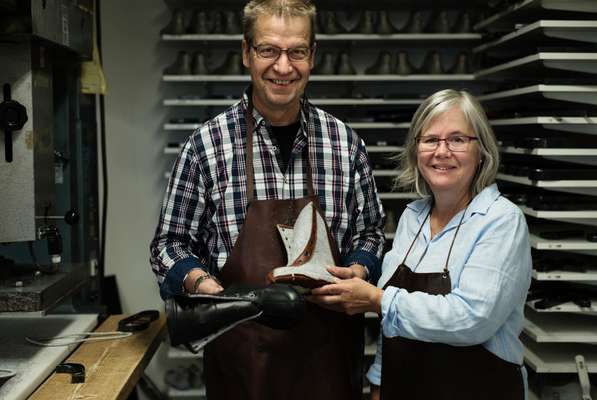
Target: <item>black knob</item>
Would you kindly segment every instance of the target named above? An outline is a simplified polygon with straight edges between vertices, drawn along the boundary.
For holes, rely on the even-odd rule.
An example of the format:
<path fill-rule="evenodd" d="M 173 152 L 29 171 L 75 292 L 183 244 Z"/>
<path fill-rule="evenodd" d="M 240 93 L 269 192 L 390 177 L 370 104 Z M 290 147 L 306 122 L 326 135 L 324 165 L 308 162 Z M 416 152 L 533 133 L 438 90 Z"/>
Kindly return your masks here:
<path fill-rule="evenodd" d="M 71 225 L 75 224 L 79 221 L 80 217 L 80 216 L 76 210 L 68 210 L 65 214 L 64 219 L 67 224 Z"/>
<path fill-rule="evenodd" d="M 6 162 L 12 162 L 13 157 L 12 144 L 12 132 L 21 129 L 28 120 L 26 109 L 23 105 L 18 102 L 11 99 L 11 90 L 10 85 L 7 83 L 3 85 L 3 93 L 4 99 L 0 104 L 0 129 L 4 131 L 5 158 Z"/>

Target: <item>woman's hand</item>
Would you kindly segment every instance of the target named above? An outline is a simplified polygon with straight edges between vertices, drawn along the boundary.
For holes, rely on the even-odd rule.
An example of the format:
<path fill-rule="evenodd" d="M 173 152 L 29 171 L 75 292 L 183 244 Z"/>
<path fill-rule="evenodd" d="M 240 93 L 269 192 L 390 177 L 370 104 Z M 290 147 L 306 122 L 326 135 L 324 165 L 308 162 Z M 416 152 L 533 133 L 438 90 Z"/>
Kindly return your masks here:
<path fill-rule="evenodd" d="M 336 283 L 323 286 L 312 290 L 310 295 L 307 299 L 325 308 L 346 312 L 350 315 L 369 311 L 381 313 L 381 299 L 384 291 L 355 276 L 355 272 L 351 268 L 331 266 L 326 269 L 337 278 Z"/>

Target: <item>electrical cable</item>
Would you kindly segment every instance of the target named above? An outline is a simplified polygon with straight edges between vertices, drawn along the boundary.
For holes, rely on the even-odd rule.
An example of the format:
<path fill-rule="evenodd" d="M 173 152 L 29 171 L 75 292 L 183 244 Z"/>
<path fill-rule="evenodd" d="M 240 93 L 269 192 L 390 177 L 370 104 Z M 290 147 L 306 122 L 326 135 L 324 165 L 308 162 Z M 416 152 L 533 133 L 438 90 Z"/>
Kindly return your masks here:
<path fill-rule="evenodd" d="M 105 111 L 105 100 L 104 95 L 99 94 L 100 110 L 99 109 L 100 129 L 100 143 L 101 159 L 102 181 L 103 190 L 102 201 L 100 246 L 98 264 L 98 298 L 100 306 L 103 302 L 103 279 L 105 271 L 105 250 L 106 236 L 107 214 L 108 192 L 107 164 L 106 151 Z M 95 5 L 96 40 L 99 57 L 100 66 L 103 66 L 103 58 L 102 50 L 100 0 L 96 0 Z"/>
<path fill-rule="evenodd" d="M 76 334 L 71 334 L 62 336 L 58 336 L 46 338 L 37 338 L 25 337 L 25 340 L 30 343 L 38 346 L 47 347 L 58 347 L 81 343 L 119 339 L 123 339 L 129 337 L 134 333 L 130 332 L 125 332 L 115 331 L 113 332 L 84 332 Z M 50 343 L 53 341 L 66 340 L 68 339 L 75 339 L 64 343 Z"/>

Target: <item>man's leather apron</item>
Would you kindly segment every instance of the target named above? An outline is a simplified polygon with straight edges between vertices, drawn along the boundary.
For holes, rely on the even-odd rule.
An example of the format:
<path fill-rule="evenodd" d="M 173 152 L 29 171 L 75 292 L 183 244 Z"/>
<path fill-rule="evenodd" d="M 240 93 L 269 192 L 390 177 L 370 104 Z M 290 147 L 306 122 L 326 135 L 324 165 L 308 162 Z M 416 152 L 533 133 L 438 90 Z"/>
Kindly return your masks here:
<path fill-rule="evenodd" d="M 383 336 L 382 359 L 381 400 L 397 399 L 454 400 L 522 400 L 525 396 L 520 366 L 501 359 L 480 345 L 459 347 L 440 343 L 431 343 L 399 337 L 390 338 Z M 446 261 L 443 272 L 435 273 L 414 273 L 404 263 L 423 227 L 427 218 L 423 222 L 410 246 L 404 259 L 384 288 L 391 286 L 402 288 L 410 292 L 418 291 L 434 295 L 445 295 L 451 293 L 451 282 L 447 266 L 452 247 L 464 216 L 465 210 L 455 233 Z"/>
<path fill-rule="evenodd" d="M 208 345 L 205 351 L 205 379 L 208 399 L 213 400 L 283 400 L 331 400 L 360 399 L 362 395 L 363 353 L 363 316 L 349 317 L 343 313 L 326 310 L 309 302 L 304 320 L 297 326 L 288 331 L 272 329 L 250 321 L 236 327 Z M 321 213 L 317 196 L 314 194 L 310 164 L 308 160 L 308 197 L 283 200 L 254 200 L 253 149 L 254 120 L 250 106 L 245 113 L 247 124 L 246 161 L 248 207 L 245 223 L 219 276 L 224 286 L 240 283 L 266 285 L 266 275 L 274 268 L 286 265 L 286 253 L 275 224 L 293 224 L 300 211 L 308 202 L 313 201 L 317 209 Z M 328 236 L 337 266 L 340 261 L 336 243 L 328 231 Z"/>

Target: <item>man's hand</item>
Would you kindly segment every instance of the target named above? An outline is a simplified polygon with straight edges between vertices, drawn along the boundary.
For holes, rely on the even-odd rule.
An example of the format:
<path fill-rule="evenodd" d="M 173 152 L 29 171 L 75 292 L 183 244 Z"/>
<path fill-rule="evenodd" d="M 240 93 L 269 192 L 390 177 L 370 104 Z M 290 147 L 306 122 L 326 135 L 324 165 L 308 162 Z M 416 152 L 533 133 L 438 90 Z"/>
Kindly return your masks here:
<path fill-rule="evenodd" d="M 359 277 L 356 277 L 361 268 L 364 277 L 365 272 L 363 267 L 358 265 L 354 265 L 349 268 L 331 266 L 326 268 L 330 273 L 338 278 L 336 283 L 323 286 L 312 290 L 311 295 L 306 298 L 322 307 L 338 311 L 341 310 L 351 315 L 370 311 L 381 313 L 381 298 L 383 294 L 382 290 L 370 284 Z M 352 267 L 356 267 L 356 272 Z"/>
<path fill-rule="evenodd" d="M 371 384 L 371 393 L 370 400 L 380 400 L 380 387 L 376 385 Z"/>
<path fill-rule="evenodd" d="M 220 284 L 215 280 L 211 278 L 207 272 L 199 268 L 197 268 L 190 271 L 183 283 L 186 293 L 197 294 L 216 294 L 223 290 Z M 198 279 L 202 277 L 206 277 L 197 285 L 196 284 Z"/>

